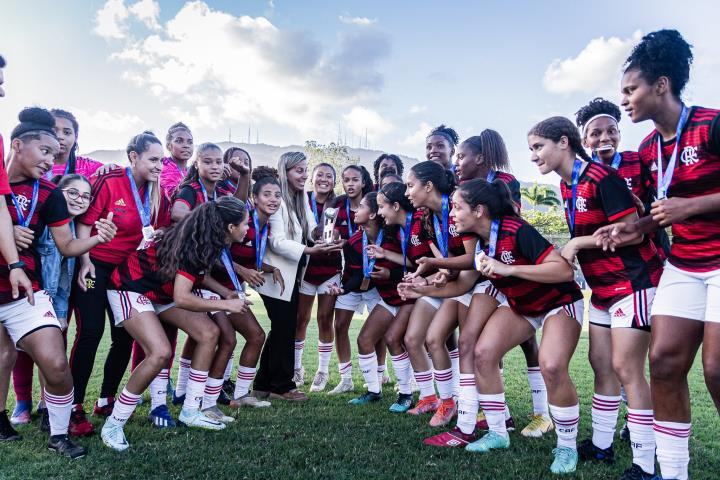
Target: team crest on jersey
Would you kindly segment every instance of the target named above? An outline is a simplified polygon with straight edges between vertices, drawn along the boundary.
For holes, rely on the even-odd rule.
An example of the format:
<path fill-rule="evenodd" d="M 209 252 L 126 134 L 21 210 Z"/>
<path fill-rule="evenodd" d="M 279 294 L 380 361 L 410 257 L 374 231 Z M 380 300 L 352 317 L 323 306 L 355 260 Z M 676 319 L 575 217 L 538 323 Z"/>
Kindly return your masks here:
<path fill-rule="evenodd" d="M 500 259 L 501 261 L 506 264 L 510 264 L 514 263 L 515 260 L 513 256 L 511 251 L 508 251 L 504 250 L 501 252 Z"/>
<path fill-rule="evenodd" d="M 587 199 L 581 196 L 579 196 L 576 200 L 576 210 L 579 212 L 587 212 Z"/>
<path fill-rule="evenodd" d="M 410 244 L 417 247 L 418 246 L 421 244 L 418 235 L 411 235 L 410 240 Z"/>
<path fill-rule="evenodd" d="M 16 200 L 18 204 L 23 211 L 26 211 L 28 207 L 29 201 L 29 200 L 25 195 L 21 194 L 16 196 Z"/>
<path fill-rule="evenodd" d="M 697 146 L 686 146 L 683 150 L 681 154 L 680 159 L 683 164 L 687 166 L 697 163 L 698 161 Z"/>
<path fill-rule="evenodd" d="M 451 224 L 450 226 L 449 224 L 448 230 L 449 234 L 454 237 L 458 236 L 459 234 L 458 232 L 455 224 Z"/>
<path fill-rule="evenodd" d="M 632 178 L 626 177 L 624 177 L 624 179 L 627 185 L 628 189 L 632 190 Z"/>

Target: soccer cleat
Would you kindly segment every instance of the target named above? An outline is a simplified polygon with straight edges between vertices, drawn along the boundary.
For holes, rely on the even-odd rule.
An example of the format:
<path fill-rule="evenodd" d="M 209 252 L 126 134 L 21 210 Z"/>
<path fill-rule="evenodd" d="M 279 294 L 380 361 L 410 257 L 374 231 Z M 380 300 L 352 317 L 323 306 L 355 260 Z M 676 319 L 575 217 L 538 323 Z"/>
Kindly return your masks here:
<path fill-rule="evenodd" d="M 421 415 L 426 413 L 435 412 L 440 406 L 440 402 L 436 395 L 433 394 L 426 397 L 420 399 L 415 407 L 406 411 L 411 415 Z"/>
<path fill-rule="evenodd" d="M 12 425 L 22 425 L 30 423 L 31 419 L 31 411 L 28 409 L 24 409 L 18 410 L 17 405 L 12 415 L 9 420 Z"/>
<path fill-rule="evenodd" d="M 14 429 L 11 423 L 8 418 L 7 411 L 8 410 L 0 411 L 0 443 L 6 442 L 17 441 L 21 440 L 22 436 Z"/>
<path fill-rule="evenodd" d="M 423 443 L 426 445 L 440 447 L 452 448 L 463 447 L 477 440 L 477 437 L 474 433 L 468 434 L 463 433 L 458 427 L 454 427 L 452 430 L 424 439 Z"/>
<path fill-rule="evenodd" d="M 579 458 L 585 461 L 595 460 L 610 464 L 614 464 L 614 451 L 612 443 L 607 449 L 602 449 L 594 445 L 591 439 L 587 439 L 578 446 L 577 451 Z"/>
<path fill-rule="evenodd" d="M 123 427 L 114 423 L 107 419 L 101 430 L 101 439 L 105 445 L 117 451 L 122 451 L 127 450 L 130 446 L 124 434 Z"/>
<path fill-rule="evenodd" d="M 484 435 L 484 436 L 472 443 L 468 444 L 465 448 L 466 451 L 477 453 L 485 453 L 495 449 L 508 449 L 510 444 L 509 436 L 502 436 L 494 431 L 490 431 Z"/>
<path fill-rule="evenodd" d="M 191 410 L 183 408 L 178 419 L 180 423 L 188 427 L 192 427 L 201 428 L 209 430 L 222 430 L 227 426 L 221 422 L 208 417 L 199 410 Z"/>
<path fill-rule="evenodd" d="M 442 400 L 439 407 L 431 419 L 429 423 L 431 427 L 435 427 L 444 426 L 451 422 L 452 418 L 457 414 L 457 406 L 454 399 L 452 397 L 448 399 Z"/>
<path fill-rule="evenodd" d="M 235 383 L 231 380 L 225 380 L 222 386 L 222 389 L 216 403 L 223 405 L 229 405 L 233 398 L 235 387 Z"/>
<path fill-rule="evenodd" d="M 354 386 L 352 378 L 342 378 L 340 383 L 327 394 L 330 395 L 336 395 L 340 394 L 354 391 Z"/>
<path fill-rule="evenodd" d="M 538 438 L 554 429 L 554 425 L 552 420 L 540 414 L 534 414 L 529 424 L 521 431 L 521 435 L 525 437 Z"/>
<path fill-rule="evenodd" d="M 148 415 L 148 418 L 153 425 L 159 429 L 174 428 L 177 426 L 176 423 L 168 409 L 166 405 L 159 405 L 152 410 Z"/>
<path fill-rule="evenodd" d="M 173 391 L 172 398 L 172 404 L 175 405 L 181 405 L 184 403 L 185 399 L 185 394 L 181 395 L 182 396 L 177 396 L 175 391 Z"/>
<path fill-rule="evenodd" d="M 313 379 L 312 384 L 310 388 L 310 392 L 319 392 L 323 391 L 326 387 L 327 383 L 329 379 L 329 374 L 326 372 L 317 371 Z"/>
<path fill-rule="evenodd" d="M 476 430 L 482 430 L 486 431 L 490 429 L 489 428 L 484 412 L 481 410 L 477 417 L 476 424 Z M 510 432 L 514 431 L 516 427 L 515 422 L 513 416 L 505 420 L 506 428 L 507 431 Z"/>
<path fill-rule="evenodd" d="M 69 425 L 69 435 L 77 437 L 87 436 L 94 433 L 94 428 L 87 418 L 86 414 L 82 408 L 73 409 L 71 413 Z"/>
<path fill-rule="evenodd" d="M 390 406 L 389 411 L 393 413 L 405 413 L 414 406 L 414 400 L 412 394 L 403 394 L 399 393 L 397 397 L 396 401 Z"/>
<path fill-rule="evenodd" d="M 38 413 L 39 413 L 41 417 L 40 426 L 40 430 L 43 432 L 50 432 L 49 415 L 47 408 L 38 408 Z"/>
<path fill-rule="evenodd" d="M 356 398 L 349 401 L 348 403 L 352 405 L 367 405 L 365 404 L 376 402 L 382 399 L 382 393 L 366 392 L 366 393 Z"/>
<path fill-rule="evenodd" d="M 96 416 L 107 417 L 111 415 L 114 406 L 115 400 L 113 396 L 107 398 L 108 404 L 104 406 L 99 406 L 97 402 L 95 404 L 93 410 L 93 415 Z"/>
<path fill-rule="evenodd" d="M 247 392 L 244 396 L 231 400 L 229 406 L 234 409 L 238 409 L 242 407 L 265 408 L 272 406 L 271 402 L 259 399 Z"/>
<path fill-rule="evenodd" d="M 657 478 L 654 472 L 650 473 L 645 472 L 639 465 L 633 463 L 632 466 L 624 471 L 619 480 L 653 480 Z"/>
<path fill-rule="evenodd" d="M 299 367 L 301 368 L 294 369 L 294 372 L 293 381 L 298 388 L 305 384 L 305 371 L 303 366 Z"/>
<path fill-rule="evenodd" d="M 87 450 L 83 447 L 72 442 L 67 434 L 50 436 L 49 441 L 47 446 L 49 450 L 71 459 L 76 459 L 84 457 L 87 453 Z"/>
<path fill-rule="evenodd" d="M 235 421 L 233 417 L 225 415 L 217 406 L 213 406 L 202 410 L 202 413 L 209 418 L 225 424 L 231 423 Z"/>
<path fill-rule="evenodd" d="M 623 442 L 628 443 L 630 442 L 630 432 L 628 426 L 627 421 L 626 421 L 620 431 L 619 436 L 619 437 Z"/>
<path fill-rule="evenodd" d="M 553 463 L 551 464 L 550 471 L 555 474 L 562 474 L 571 473 L 576 470 L 578 459 L 578 452 L 572 448 L 560 446 L 554 449 L 553 453 L 555 457 Z"/>
<path fill-rule="evenodd" d="M 228 396 L 222 389 L 216 401 L 217 404 L 224 405 L 228 406 L 232 398 L 232 396 Z"/>

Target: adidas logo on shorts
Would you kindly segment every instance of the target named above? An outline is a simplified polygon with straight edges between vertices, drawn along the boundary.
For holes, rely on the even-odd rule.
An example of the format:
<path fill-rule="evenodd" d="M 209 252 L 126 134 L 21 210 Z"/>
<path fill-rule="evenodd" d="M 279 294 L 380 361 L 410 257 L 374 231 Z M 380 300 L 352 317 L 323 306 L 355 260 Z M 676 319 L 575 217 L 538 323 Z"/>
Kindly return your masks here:
<path fill-rule="evenodd" d="M 43 317 L 46 318 L 56 318 L 55 314 L 51 311 L 47 311 L 44 315 Z"/>
<path fill-rule="evenodd" d="M 613 317 L 616 318 L 621 318 L 625 316 L 625 314 L 621 308 L 619 308 L 613 313 Z"/>

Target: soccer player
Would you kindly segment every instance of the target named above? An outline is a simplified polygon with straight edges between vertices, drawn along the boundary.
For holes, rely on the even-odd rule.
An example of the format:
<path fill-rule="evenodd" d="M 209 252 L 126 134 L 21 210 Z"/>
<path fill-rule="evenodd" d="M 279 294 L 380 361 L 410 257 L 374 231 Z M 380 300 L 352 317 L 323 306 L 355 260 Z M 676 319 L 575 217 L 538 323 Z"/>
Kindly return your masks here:
<path fill-rule="evenodd" d="M 444 168 L 450 170 L 454 169 L 453 161 L 453 157 L 460 138 L 456 131 L 450 127 L 444 125 L 440 125 L 431 131 L 426 138 L 426 160 L 433 161 L 440 164 Z"/>
<path fill-rule="evenodd" d="M 166 147 L 171 156 L 162 158 L 162 171 L 159 182 L 162 193 L 167 200 L 171 200 L 178 186 L 186 175 L 188 167 L 187 165 L 189 160 L 192 156 L 194 148 L 193 143 L 193 136 L 188 126 L 181 122 L 177 122 L 169 127 L 166 137 Z"/>
<path fill-rule="evenodd" d="M 375 190 L 378 191 L 382 188 L 381 181 L 385 176 L 390 174 L 397 175 L 402 180 L 402 176 L 404 169 L 403 162 L 398 155 L 382 153 L 373 163 L 373 170 L 375 185 Z"/>

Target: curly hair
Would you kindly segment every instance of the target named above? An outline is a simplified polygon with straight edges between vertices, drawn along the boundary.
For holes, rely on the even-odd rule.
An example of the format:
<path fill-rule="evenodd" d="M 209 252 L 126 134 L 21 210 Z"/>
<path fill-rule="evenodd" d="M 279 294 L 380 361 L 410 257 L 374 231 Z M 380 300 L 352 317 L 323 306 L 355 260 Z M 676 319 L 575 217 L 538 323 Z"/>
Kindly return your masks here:
<path fill-rule="evenodd" d="M 207 271 L 217 262 L 226 244 L 229 224 L 239 225 L 247 215 L 247 210 L 243 202 L 234 197 L 225 196 L 214 202 L 204 203 L 194 209 L 178 223 L 166 229 L 158 245 L 157 254 L 159 269 L 158 273 L 163 280 L 168 281 L 174 278 L 178 270 L 195 271 Z"/>
<path fill-rule="evenodd" d="M 576 125 L 580 128 L 586 127 L 589 120 L 598 115 L 608 115 L 614 118 L 619 123 L 621 119 L 621 112 L 619 107 L 614 103 L 600 97 L 596 97 L 576 112 Z"/>
<path fill-rule="evenodd" d="M 659 77 L 664 76 L 669 77 L 671 90 L 678 98 L 689 80 L 690 67 L 693 61 L 692 45 L 687 42 L 677 30 L 664 29 L 652 32 L 644 36 L 639 44 L 635 46 L 626 61 L 624 71 L 638 70 L 643 78 L 650 84 L 654 83 Z"/>
<path fill-rule="evenodd" d="M 584 149 L 582 145 L 582 141 L 578 130 L 571 120 L 561 116 L 555 116 L 544 120 L 538 123 L 529 130 L 528 135 L 535 135 L 552 140 L 554 142 L 559 142 L 563 136 L 567 138 L 570 146 L 574 154 L 589 162 L 592 161 L 590 157 Z"/>
<path fill-rule="evenodd" d="M 427 138 L 435 135 L 439 135 L 445 137 L 448 141 L 451 147 L 457 146 L 459 142 L 460 138 L 458 134 L 454 129 L 443 124 L 435 128 L 428 134 Z"/>
<path fill-rule="evenodd" d="M 379 175 L 379 169 L 380 165 L 383 161 L 388 159 L 394 162 L 398 175 L 402 176 L 404 170 L 404 166 L 402 161 L 398 155 L 392 154 L 388 154 L 384 153 L 379 156 L 373 163 L 374 175 L 373 175 L 376 183 L 380 182 L 381 178 Z"/>
<path fill-rule="evenodd" d="M 259 166 L 253 170 L 251 175 L 251 179 L 256 182 L 265 177 L 272 177 L 279 181 L 278 169 L 267 166 Z"/>

